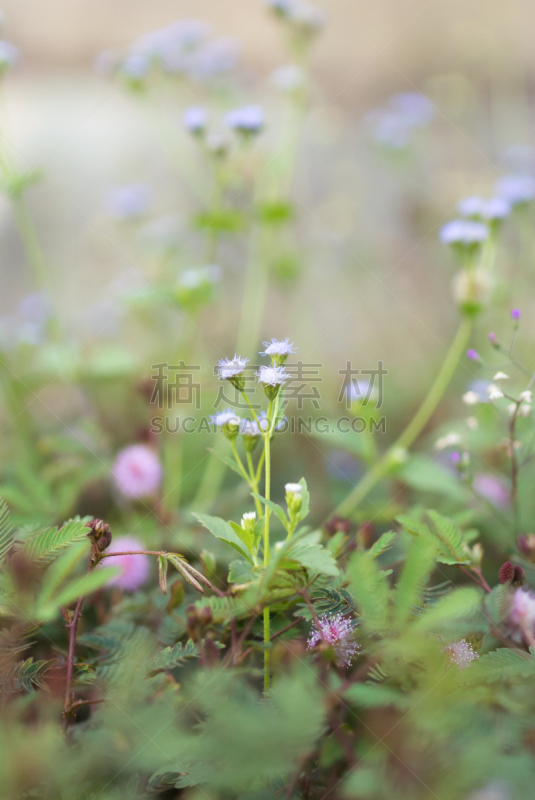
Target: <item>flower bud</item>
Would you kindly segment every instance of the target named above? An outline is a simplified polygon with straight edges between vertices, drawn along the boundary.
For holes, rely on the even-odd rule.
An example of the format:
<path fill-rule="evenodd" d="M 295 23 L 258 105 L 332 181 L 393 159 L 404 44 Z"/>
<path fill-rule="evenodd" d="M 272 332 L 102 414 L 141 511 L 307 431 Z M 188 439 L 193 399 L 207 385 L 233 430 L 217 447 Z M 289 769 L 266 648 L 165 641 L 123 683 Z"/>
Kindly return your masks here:
<path fill-rule="evenodd" d="M 88 536 L 94 544 L 98 552 L 103 552 L 111 543 L 112 539 L 112 535 L 109 524 L 100 519 L 94 519 L 85 525 L 90 529 Z"/>
<path fill-rule="evenodd" d="M 255 533 L 256 523 L 256 512 L 248 512 L 243 515 L 241 521 L 241 526 L 245 533 L 249 535 L 254 537 Z"/>
<path fill-rule="evenodd" d="M 302 507 L 302 488 L 301 484 L 291 483 L 285 484 L 286 498 L 286 502 L 291 516 L 297 515 L 300 511 Z"/>
<path fill-rule="evenodd" d="M 453 284 L 453 296 L 459 306 L 464 313 L 470 316 L 476 315 L 481 311 L 488 300 L 492 286 L 491 279 L 487 272 L 481 269 L 464 269 L 455 276 Z"/>
<path fill-rule="evenodd" d="M 498 577 L 500 584 L 511 583 L 514 577 L 515 569 L 510 561 L 504 563 L 501 567 L 499 571 Z"/>

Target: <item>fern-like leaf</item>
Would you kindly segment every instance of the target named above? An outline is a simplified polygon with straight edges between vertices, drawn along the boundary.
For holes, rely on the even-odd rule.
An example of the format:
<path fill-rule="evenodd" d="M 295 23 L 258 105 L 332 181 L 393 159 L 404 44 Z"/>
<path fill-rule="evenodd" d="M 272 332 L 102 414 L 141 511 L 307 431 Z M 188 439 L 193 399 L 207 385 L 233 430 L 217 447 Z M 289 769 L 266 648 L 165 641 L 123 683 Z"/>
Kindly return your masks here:
<path fill-rule="evenodd" d="M 47 561 L 54 559 L 59 552 L 73 543 L 81 541 L 87 538 L 88 531 L 85 520 L 74 519 L 67 522 L 61 528 L 55 527 L 46 529 L 32 536 L 23 546 L 23 552 L 30 560 Z"/>
<path fill-rule="evenodd" d="M 178 643 L 173 647 L 168 647 L 163 650 L 154 657 L 148 673 L 151 676 L 167 670 L 171 670 L 183 664 L 188 659 L 198 657 L 198 646 L 190 639 L 184 644 Z"/>
<path fill-rule="evenodd" d="M 3 693 L 16 693 L 22 691 L 30 692 L 36 688 L 46 689 L 44 678 L 47 672 L 56 662 L 55 660 L 49 661 L 45 660 L 34 662 L 33 658 L 29 658 L 25 661 L 21 661 L 14 665 L 10 672 L 4 675 L 0 679 L 0 688 Z"/>
<path fill-rule="evenodd" d="M 521 650 L 501 648 L 482 656 L 466 670 L 465 675 L 470 683 L 484 683 L 502 682 L 508 680 L 521 680 L 527 678 L 533 678 L 535 674 L 535 652 L 532 647 L 530 655 Z"/>

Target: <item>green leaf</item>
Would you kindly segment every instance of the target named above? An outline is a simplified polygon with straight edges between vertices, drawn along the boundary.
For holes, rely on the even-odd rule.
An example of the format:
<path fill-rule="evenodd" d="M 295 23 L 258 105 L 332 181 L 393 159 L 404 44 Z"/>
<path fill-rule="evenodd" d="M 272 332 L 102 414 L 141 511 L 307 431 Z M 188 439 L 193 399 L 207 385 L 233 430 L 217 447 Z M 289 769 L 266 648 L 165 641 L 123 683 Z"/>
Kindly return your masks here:
<path fill-rule="evenodd" d="M 22 691 L 30 692 L 36 688 L 45 689 L 44 678 L 48 670 L 56 664 L 56 660 L 43 660 L 34 662 L 33 658 L 29 658 L 25 661 L 18 662 L 7 674 L 0 676 L 0 691 L 4 693 L 14 693 Z"/>
<path fill-rule="evenodd" d="M 302 487 L 302 506 L 297 517 L 297 519 L 300 523 L 309 513 L 310 496 L 308 491 L 306 482 L 305 478 L 301 478 L 299 483 Z"/>
<path fill-rule="evenodd" d="M 54 527 L 41 531 L 26 541 L 23 547 L 23 553 L 31 560 L 51 560 L 57 556 L 61 550 L 75 542 L 87 540 L 88 530 L 84 521 L 78 519 L 74 519 L 69 521 L 61 528 Z"/>
<path fill-rule="evenodd" d="M 207 530 L 208 530 L 217 538 L 224 542 L 246 559 L 253 565 L 253 561 L 250 554 L 245 547 L 243 543 L 233 530 L 229 523 L 220 518 L 202 514 L 193 514 Z"/>
<path fill-rule="evenodd" d="M 185 645 L 179 642 L 173 647 L 167 647 L 155 656 L 153 658 L 147 673 L 152 676 L 164 671 L 174 669 L 183 664 L 188 659 L 198 657 L 198 647 L 190 638 Z"/>
<path fill-rule="evenodd" d="M 271 512 L 275 514 L 281 522 L 285 529 L 288 530 L 289 525 L 289 521 L 286 514 L 282 508 L 277 504 L 256 493 L 250 493 L 268 508 L 269 508 Z"/>
<path fill-rule="evenodd" d="M 294 542 L 290 541 L 289 549 L 284 553 L 284 557 L 297 562 L 310 571 L 335 577 L 339 576 L 339 570 L 335 561 L 331 553 L 318 542 L 320 533 L 317 532 L 301 537 Z"/>
<path fill-rule="evenodd" d="M 247 583 L 255 579 L 254 573 L 252 572 L 250 563 L 241 559 L 236 559 L 230 563 L 229 570 L 228 581 L 229 583 L 240 584 Z"/>
<path fill-rule="evenodd" d="M 67 606 L 81 598 L 90 594 L 105 586 L 109 580 L 121 572 L 119 567 L 99 567 L 84 575 L 75 579 L 62 588 L 55 596 L 45 603 L 39 598 L 36 605 L 36 617 L 43 621 L 52 619 L 55 615 L 60 607 Z"/>
<path fill-rule="evenodd" d="M 444 517 L 434 510 L 431 510 L 427 512 L 435 525 L 438 537 L 442 544 L 444 557 L 449 556 L 459 564 L 466 564 L 471 562 L 467 557 L 467 548 L 460 531 L 451 519 Z"/>
<path fill-rule="evenodd" d="M 410 547 L 398 582 L 396 587 L 395 598 L 396 607 L 395 612 L 395 619 L 398 625 L 403 625 L 412 616 L 413 610 L 422 600 L 424 586 L 435 566 L 435 555 L 436 549 L 434 543 L 430 540 L 411 537 Z"/>
<path fill-rule="evenodd" d="M 76 567 L 87 554 L 87 542 L 78 542 L 70 547 L 55 560 L 47 569 L 44 575 L 42 583 L 42 588 L 39 601 L 41 603 L 48 603 L 57 591 L 62 582 L 66 580 L 73 572 Z"/>
<path fill-rule="evenodd" d="M 354 683 L 344 694 L 345 699 L 354 704 L 364 708 L 374 708 L 393 705 L 399 709 L 402 709 L 410 705 L 411 699 L 398 690 L 381 684 L 364 682 L 366 683 Z"/>
<path fill-rule="evenodd" d="M 481 609 L 481 590 L 470 587 L 462 587 L 454 590 L 429 607 L 415 620 L 413 627 L 416 631 L 437 633 L 443 631 L 450 631 L 459 632 L 460 623 L 465 623 L 464 628 L 474 631 L 488 628 L 486 621 Z"/>
<path fill-rule="evenodd" d="M 393 531 L 383 533 L 380 537 L 373 545 L 368 551 L 368 553 L 372 558 L 376 558 L 385 552 L 391 547 L 392 543 L 395 538 L 397 534 Z"/>
<path fill-rule="evenodd" d="M 351 593 L 361 614 L 365 626 L 371 631 L 384 631 L 389 625 L 389 601 L 390 591 L 386 573 L 380 569 L 375 561 L 368 552 L 355 552 L 352 556 L 349 563 L 347 573 L 350 580 Z"/>
<path fill-rule="evenodd" d="M 249 552 L 252 552 L 254 545 L 254 534 L 251 534 L 245 531 L 240 525 L 233 521 L 230 521 L 229 524 L 238 537 L 243 543 Z"/>
<path fill-rule="evenodd" d="M 14 532 L 9 520 L 9 510 L 4 500 L 0 499 L 0 565 L 4 560 L 14 541 Z"/>
<path fill-rule="evenodd" d="M 449 472 L 437 463 L 421 455 L 412 455 L 405 464 L 403 464 L 398 474 L 403 481 L 416 490 L 444 495 L 458 499 L 465 497 L 466 491 L 460 482 Z"/>
<path fill-rule="evenodd" d="M 535 655 L 532 648 L 530 655 L 520 650 L 505 648 L 501 648 L 483 655 L 476 661 L 471 664 L 463 674 L 471 684 L 483 682 L 487 683 L 500 682 L 508 680 L 531 678 L 535 677 Z"/>

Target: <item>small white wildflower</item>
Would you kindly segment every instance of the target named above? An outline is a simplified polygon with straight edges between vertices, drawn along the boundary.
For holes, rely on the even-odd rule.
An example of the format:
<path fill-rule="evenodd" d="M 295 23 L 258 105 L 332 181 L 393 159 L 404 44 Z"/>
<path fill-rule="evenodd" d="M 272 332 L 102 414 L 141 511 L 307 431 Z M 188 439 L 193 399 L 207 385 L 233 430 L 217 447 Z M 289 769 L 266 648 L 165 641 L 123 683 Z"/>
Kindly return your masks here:
<path fill-rule="evenodd" d="M 521 404 L 519 410 L 519 412 L 521 416 L 526 417 L 530 415 L 532 408 L 530 404 Z"/>
<path fill-rule="evenodd" d="M 515 413 L 517 408 L 517 404 L 516 403 L 512 403 L 507 406 L 507 413 L 511 416 Z"/>
<path fill-rule="evenodd" d="M 240 418 L 238 417 L 236 413 L 229 408 L 221 411 L 216 414 L 210 416 L 209 418 L 212 423 L 218 427 L 221 427 L 229 423 L 233 423 L 236 425 L 241 424 Z"/>
<path fill-rule="evenodd" d="M 261 366 L 257 373 L 255 373 L 259 382 L 266 386 L 278 387 L 284 384 L 292 376 L 281 366 Z"/>
<path fill-rule="evenodd" d="M 240 434 L 251 437 L 261 437 L 261 431 L 259 426 L 256 420 L 246 419 L 242 419 L 240 423 Z"/>
<path fill-rule="evenodd" d="M 468 417 L 466 420 L 466 424 L 469 429 L 474 430 L 476 429 L 480 426 L 476 417 Z"/>
<path fill-rule="evenodd" d="M 494 375 L 493 379 L 494 381 L 498 381 L 509 380 L 509 376 L 503 372 L 499 371 Z"/>
<path fill-rule="evenodd" d="M 504 396 L 503 392 L 496 388 L 493 388 L 489 393 L 489 400 L 492 401 L 503 398 Z"/>
<path fill-rule="evenodd" d="M 480 399 L 478 395 L 475 391 L 467 391 L 462 397 L 463 402 L 467 405 L 475 405 L 479 403 Z"/>
<path fill-rule="evenodd" d="M 233 359 L 221 359 L 218 364 L 219 374 L 219 379 L 222 380 L 230 379 L 241 375 L 244 371 L 249 360 L 248 358 L 243 358 L 235 354 Z"/>
<path fill-rule="evenodd" d="M 289 344 L 289 339 L 279 340 L 272 338 L 270 342 L 262 342 L 266 349 L 259 354 L 269 356 L 288 356 L 288 355 L 296 352 L 294 348 L 294 343 Z"/>
<path fill-rule="evenodd" d="M 247 512 L 243 514 L 242 519 L 243 520 L 247 521 L 256 520 L 256 512 L 252 511 L 254 512 Z"/>
<path fill-rule="evenodd" d="M 470 196 L 460 201 L 457 207 L 458 212 L 464 217 L 477 217 L 482 216 L 484 202 L 482 198 L 477 196 Z"/>
<path fill-rule="evenodd" d="M 296 494 L 300 494 L 301 496 L 302 490 L 302 486 L 301 484 L 293 483 L 287 483 L 285 486 L 285 491 L 288 493 Z"/>
<path fill-rule="evenodd" d="M 532 401 L 532 393 L 530 390 L 526 390 L 522 392 L 521 392 L 519 396 L 519 399 L 526 402 L 527 403 L 531 403 Z"/>

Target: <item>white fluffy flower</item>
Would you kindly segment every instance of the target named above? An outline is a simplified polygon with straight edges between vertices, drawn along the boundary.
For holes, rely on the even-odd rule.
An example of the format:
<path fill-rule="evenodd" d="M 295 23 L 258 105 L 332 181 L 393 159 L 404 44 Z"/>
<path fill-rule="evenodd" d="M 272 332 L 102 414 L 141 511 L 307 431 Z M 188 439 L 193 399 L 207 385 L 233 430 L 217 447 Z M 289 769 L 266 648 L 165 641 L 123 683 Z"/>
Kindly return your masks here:
<path fill-rule="evenodd" d="M 267 386 L 280 386 L 292 376 L 281 366 L 261 366 L 256 374 L 260 383 Z"/>
<path fill-rule="evenodd" d="M 279 340 L 272 338 L 270 342 L 262 342 L 266 349 L 259 354 L 266 356 L 286 356 L 296 352 L 294 348 L 294 343 L 289 344 L 289 339 Z"/>
<path fill-rule="evenodd" d="M 455 446 L 459 444 L 461 440 L 459 434 L 451 432 L 443 437 L 439 438 L 435 444 L 435 449 L 442 450 L 446 448 L 451 446 Z"/>
<path fill-rule="evenodd" d="M 531 403 L 532 401 L 532 393 L 530 390 L 526 390 L 522 392 L 521 392 L 519 396 L 519 399 L 527 403 Z"/>
<path fill-rule="evenodd" d="M 439 235 L 440 241 L 444 244 L 459 244 L 467 246 L 482 242 L 488 238 L 489 230 L 487 226 L 482 223 L 465 219 L 459 220 L 452 220 L 441 227 Z"/>
<path fill-rule="evenodd" d="M 494 375 L 493 379 L 494 381 L 498 381 L 509 380 L 509 376 L 503 372 L 499 371 Z"/>
<path fill-rule="evenodd" d="M 468 643 L 464 638 L 449 645 L 444 650 L 449 654 L 451 663 L 456 664 L 459 669 L 464 669 L 470 665 L 470 663 L 479 657 L 477 653 L 473 649 L 472 645 Z"/>
<path fill-rule="evenodd" d="M 239 433 L 245 436 L 257 437 L 261 437 L 261 431 L 259 426 L 256 420 L 246 419 L 241 419 Z"/>
<path fill-rule="evenodd" d="M 233 359 L 221 359 L 218 364 L 219 374 L 219 379 L 222 380 L 229 379 L 241 375 L 244 371 L 249 360 L 248 358 L 243 358 L 235 354 Z"/>

